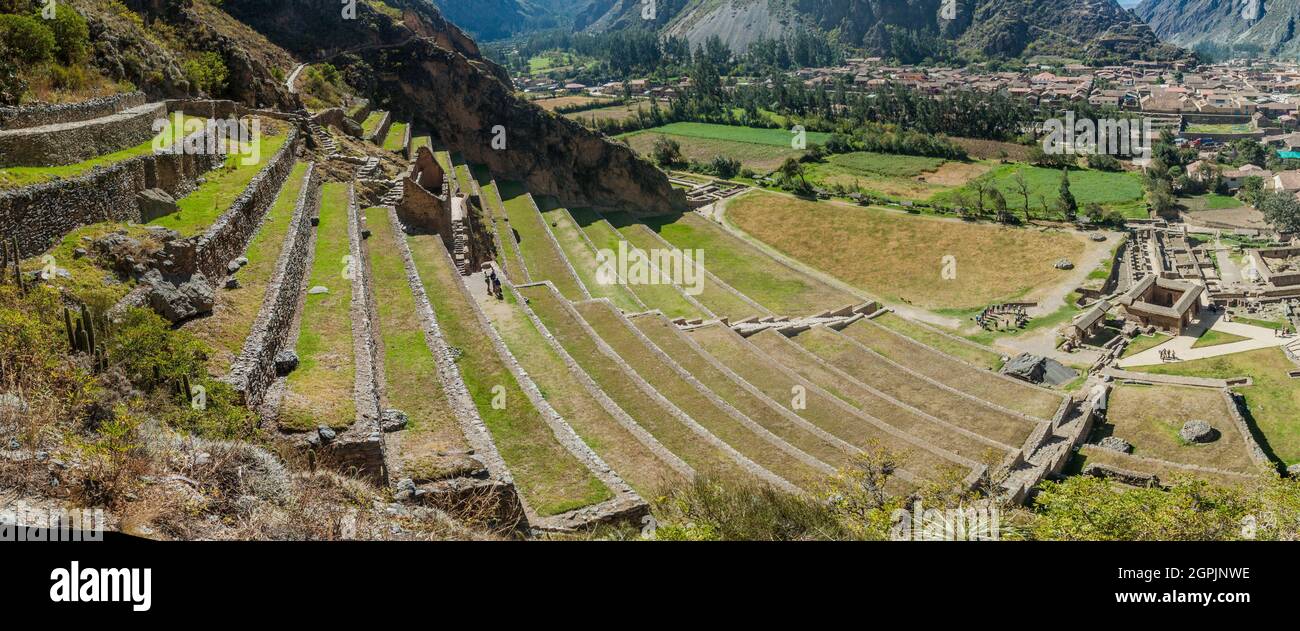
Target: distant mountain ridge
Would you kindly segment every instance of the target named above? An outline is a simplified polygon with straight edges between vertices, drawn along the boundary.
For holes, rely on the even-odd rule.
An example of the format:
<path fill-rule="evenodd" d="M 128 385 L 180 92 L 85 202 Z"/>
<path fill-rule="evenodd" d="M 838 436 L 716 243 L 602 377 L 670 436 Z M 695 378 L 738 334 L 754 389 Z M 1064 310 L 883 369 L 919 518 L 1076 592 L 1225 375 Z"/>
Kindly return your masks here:
<path fill-rule="evenodd" d="M 1086 59 L 1163 59 L 1183 56 L 1184 52 L 1162 44 L 1148 26 L 1114 0 L 955 0 L 955 16 L 950 20 L 941 17 L 941 0 L 657 0 L 652 26 L 666 34 L 686 38 L 694 47 L 715 35 L 735 51 L 744 51 L 757 40 L 778 38 L 798 29 L 813 29 L 838 36 L 842 43 L 885 56 L 905 48 L 931 48 L 951 44 L 964 54 L 1000 58 L 1040 54 L 1082 57 Z M 591 0 L 575 15 L 575 28 L 597 31 L 646 26 L 641 0 Z"/>
<path fill-rule="evenodd" d="M 1296 37 L 1297 21 L 1300 17 L 1300 0 L 1143 0 L 1135 11 L 1162 38 L 1169 42 L 1186 47 L 1210 46 L 1221 49 L 1233 48 L 1262 55 L 1293 58 L 1300 54 L 1300 38 Z"/>

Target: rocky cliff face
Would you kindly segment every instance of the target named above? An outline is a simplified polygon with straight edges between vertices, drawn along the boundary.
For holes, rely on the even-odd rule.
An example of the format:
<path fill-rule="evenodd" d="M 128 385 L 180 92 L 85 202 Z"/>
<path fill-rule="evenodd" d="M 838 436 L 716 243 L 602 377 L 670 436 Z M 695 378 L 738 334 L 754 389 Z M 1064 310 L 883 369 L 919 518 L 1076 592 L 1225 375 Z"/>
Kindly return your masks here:
<path fill-rule="evenodd" d="M 223 8 L 305 62 L 328 60 L 350 77 L 364 78 L 359 86 L 375 103 L 413 119 L 419 128 L 429 129 L 442 144 L 463 154 L 469 162 L 486 164 L 498 178 L 525 181 L 533 193 L 555 195 L 566 204 L 625 209 L 645 213 L 662 213 L 685 210 L 685 196 L 673 189 L 662 174 L 623 145 L 612 143 L 576 124 L 515 98 L 507 72 L 481 56 L 478 45 L 428 3 L 420 0 L 388 0 L 387 5 L 401 12 L 396 16 L 359 3 L 356 19 L 339 19 L 338 4 L 332 0 L 225 0 Z"/>
<path fill-rule="evenodd" d="M 414 40 L 399 47 L 368 50 L 360 54 L 357 63 L 369 68 L 378 79 L 375 93 L 388 95 L 390 106 L 413 114 L 418 123 L 434 131 L 444 145 L 462 153 L 469 162 L 486 164 L 498 178 L 522 180 L 534 194 L 554 195 L 564 203 L 654 214 L 685 210 L 684 196 L 671 187 L 663 175 L 624 145 L 612 143 L 573 122 L 515 98 L 509 86 L 462 56 L 425 40 Z"/>
<path fill-rule="evenodd" d="M 1297 22 L 1300 17 L 1300 0 L 1148 0 L 1144 0 L 1135 10 L 1159 36 L 1175 44 L 1190 47 L 1209 45 L 1218 48 L 1234 48 L 1241 52 L 1264 55 L 1293 58 L 1300 54 L 1300 38 L 1296 38 Z"/>

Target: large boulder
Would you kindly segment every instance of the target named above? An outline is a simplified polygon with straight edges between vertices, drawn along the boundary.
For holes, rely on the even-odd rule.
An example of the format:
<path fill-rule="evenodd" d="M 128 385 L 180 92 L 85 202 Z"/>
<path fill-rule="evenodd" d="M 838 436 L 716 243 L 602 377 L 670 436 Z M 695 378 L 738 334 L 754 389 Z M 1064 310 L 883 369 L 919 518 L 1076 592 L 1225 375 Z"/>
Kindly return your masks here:
<path fill-rule="evenodd" d="M 149 304 L 161 316 L 174 323 L 181 322 L 195 316 L 211 312 L 215 302 L 215 291 L 203 274 L 197 273 L 188 279 L 181 281 L 166 280 L 157 270 L 150 270 L 143 279 L 150 287 Z"/>
<path fill-rule="evenodd" d="M 141 190 L 137 195 L 137 202 L 140 212 L 142 223 L 146 223 L 158 218 L 173 214 L 179 211 L 179 207 L 175 199 L 164 190 L 156 188 Z"/>
<path fill-rule="evenodd" d="M 1205 443 L 1212 442 L 1218 438 L 1218 432 L 1207 421 L 1201 420 L 1190 420 L 1185 423 L 1179 433 L 1180 438 L 1191 443 Z"/>
<path fill-rule="evenodd" d="M 1122 453 L 1131 453 L 1132 449 L 1132 445 L 1125 440 L 1115 436 L 1107 436 L 1098 441 L 1098 447 Z"/>
<path fill-rule="evenodd" d="M 1077 373 L 1072 369 L 1052 359 L 1028 353 L 1024 353 L 1006 362 L 1002 369 L 1002 373 L 1036 384 L 1061 385 L 1069 382 L 1077 377 Z"/>

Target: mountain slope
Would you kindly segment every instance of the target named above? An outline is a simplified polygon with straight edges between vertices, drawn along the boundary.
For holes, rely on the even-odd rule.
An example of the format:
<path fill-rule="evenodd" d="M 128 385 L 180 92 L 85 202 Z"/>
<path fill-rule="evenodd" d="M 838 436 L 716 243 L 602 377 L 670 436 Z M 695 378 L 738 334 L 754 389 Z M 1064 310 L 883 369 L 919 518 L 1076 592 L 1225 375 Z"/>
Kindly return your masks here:
<path fill-rule="evenodd" d="M 468 32 L 480 41 L 490 41 L 508 38 L 525 32 L 557 28 L 568 25 L 579 1 L 563 2 L 556 0 L 432 0 L 448 19 Z"/>
<path fill-rule="evenodd" d="M 1032 54 L 1053 54 L 1097 59 L 1168 58 L 1183 56 L 1181 51 L 1161 45 L 1152 30 L 1113 0 L 958 0 L 955 20 L 942 20 L 939 14 L 942 0 L 659 0 L 655 22 L 666 34 L 685 38 L 695 46 L 716 35 L 735 51 L 743 51 L 760 39 L 782 37 L 801 28 L 836 34 L 842 43 L 876 53 L 903 57 L 904 48 L 918 46 L 934 49 L 951 44 L 969 56 L 1015 57 Z M 595 0 L 578 17 L 576 25 L 593 31 L 645 26 L 638 0 Z"/>
<path fill-rule="evenodd" d="M 1136 13 L 1145 20 L 1158 35 L 1170 42 L 1189 47 L 1208 45 L 1221 48 L 1233 47 L 1267 55 L 1293 57 L 1300 54 L 1300 38 L 1296 37 L 1296 24 L 1300 16 L 1300 0 L 1276 0 L 1247 2 L 1240 0 L 1145 0 L 1136 8 Z"/>

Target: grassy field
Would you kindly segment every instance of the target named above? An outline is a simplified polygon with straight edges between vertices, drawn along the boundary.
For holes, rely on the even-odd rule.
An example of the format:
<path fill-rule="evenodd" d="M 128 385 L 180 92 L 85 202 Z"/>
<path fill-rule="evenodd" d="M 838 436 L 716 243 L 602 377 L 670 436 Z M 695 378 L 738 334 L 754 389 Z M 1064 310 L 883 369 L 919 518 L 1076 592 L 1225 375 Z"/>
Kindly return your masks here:
<path fill-rule="evenodd" d="M 644 131 L 682 137 L 721 140 L 787 148 L 792 148 L 793 133 L 786 129 L 771 129 L 689 122 L 678 122 Z M 830 134 L 818 132 L 807 132 L 807 144 L 823 144 L 830 138 Z"/>
<path fill-rule="evenodd" d="M 875 323 L 916 340 L 930 347 L 990 370 L 998 370 L 1003 366 L 1002 355 L 992 350 L 979 348 L 973 345 L 961 342 L 941 333 L 891 313 L 885 313 L 872 320 Z"/>
<path fill-rule="evenodd" d="M 1193 343 L 1192 348 L 1200 348 L 1233 343 L 1247 340 L 1250 338 L 1220 331 L 1211 330 L 1207 331 Z"/>
<path fill-rule="evenodd" d="M 739 160 L 744 166 L 759 172 L 766 172 L 776 169 L 786 158 L 797 157 L 804 152 L 789 147 L 716 139 L 669 135 L 645 130 L 622 138 L 640 155 L 649 159 L 657 138 L 663 137 L 678 141 L 684 159 L 706 163 L 718 156 L 724 156 Z"/>
<path fill-rule="evenodd" d="M 1052 418 L 1062 402 L 1061 396 L 1024 383 L 1012 382 L 988 371 L 982 371 L 927 348 L 921 347 L 883 327 L 869 321 L 860 321 L 845 328 L 843 333 L 893 361 L 948 386 L 975 396 L 983 400 L 1045 420 Z"/>
<path fill-rule="evenodd" d="M 782 315 L 806 315 L 859 302 L 855 297 L 835 289 L 809 276 L 786 267 L 747 242 L 692 212 L 685 215 L 645 218 L 645 224 L 674 246 L 703 252 L 705 266 L 728 285 L 775 313 Z"/>
<path fill-rule="evenodd" d="M 631 312 L 644 311 L 645 307 L 635 296 L 627 286 L 617 283 L 600 283 L 597 274 L 599 267 L 596 257 L 596 253 L 588 243 L 581 228 L 566 209 L 557 207 L 553 199 L 543 206 L 543 219 L 552 224 L 552 231 L 564 254 L 592 296 L 596 298 L 609 298 L 618 308 Z"/>
<path fill-rule="evenodd" d="M 224 375 L 238 356 L 261 308 L 268 284 L 275 269 L 290 226 L 298 197 L 303 187 L 307 166 L 306 162 L 299 162 L 294 167 L 262 224 L 250 242 L 244 254 L 249 262 L 234 275 L 240 282 L 239 289 L 217 291 L 217 304 L 211 316 L 192 321 L 184 327 L 209 344 L 214 350 L 208 361 L 209 371 L 216 376 Z"/>
<path fill-rule="evenodd" d="M 300 366 L 288 376 L 288 389 L 279 419 L 280 426 L 298 430 L 310 430 L 322 425 L 337 428 L 349 427 L 355 420 L 356 414 L 353 397 L 354 369 L 352 322 L 350 314 L 352 279 L 345 271 L 349 252 L 348 217 L 348 185 L 340 183 L 325 183 L 323 187 L 314 254 L 308 287 L 324 286 L 329 290 L 323 294 L 307 295 L 301 316 L 301 327 L 296 346 Z"/>
<path fill-rule="evenodd" d="M 534 380 L 546 399 L 593 450 L 644 497 L 655 497 L 665 485 L 683 479 L 680 474 L 662 461 L 616 420 L 570 372 L 560 355 L 550 346 L 518 304 L 518 297 L 508 289 L 511 296 L 509 308 L 492 310 L 492 323 L 523 368 Z"/>
<path fill-rule="evenodd" d="M 22 187 L 58 179 L 69 179 L 83 175 L 97 167 L 107 167 L 136 157 L 153 154 L 155 144 L 169 146 L 176 139 L 184 136 L 184 121 L 178 126 L 174 118 L 168 118 L 169 125 L 154 138 L 135 146 L 70 165 L 47 167 L 20 167 L 0 168 L 0 190 Z M 183 121 L 195 120 L 195 117 L 183 117 Z"/>
<path fill-rule="evenodd" d="M 716 436 L 754 462 L 790 482 L 807 490 L 815 489 L 826 475 L 776 447 L 726 413 L 724 409 L 692 385 L 652 352 L 607 305 L 595 302 L 574 305 L 584 318 L 613 349 L 647 382 L 658 392 Z"/>
<path fill-rule="evenodd" d="M 1141 180 L 1137 173 L 1074 169 L 1069 172 L 1070 190 L 1081 209 L 1088 204 L 1096 203 L 1109 210 L 1117 210 L 1132 218 L 1147 218 Z M 1023 214 L 1024 200 L 1013 179 L 1015 172 L 1022 172 L 1029 189 L 1031 214 L 1036 218 L 1043 218 L 1044 212 L 1042 207 L 1044 203 L 1051 209 L 1047 217 L 1059 217 L 1055 210 L 1062 175 L 1060 170 L 1037 167 L 1024 164 L 1000 165 L 983 177 L 1003 194 L 1011 210 L 1017 214 Z M 955 204 L 957 191 L 949 191 L 935 196 L 936 201 Z M 971 195 L 975 195 L 968 185 L 963 189 Z"/>
<path fill-rule="evenodd" d="M 522 259 L 519 254 L 517 237 L 506 219 L 505 211 L 501 201 L 497 185 L 485 168 L 475 177 L 481 182 L 480 187 L 483 203 L 488 207 L 484 210 L 492 221 L 494 231 L 498 235 L 503 252 L 499 252 L 496 261 L 514 283 L 523 283 L 525 279 Z"/>
<path fill-rule="evenodd" d="M 842 337 L 827 329 L 811 329 L 792 340 L 854 378 L 931 415 L 1013 447 L 1020 447 L 1031 431 L 1033 426 L 1029 421 L 995 409 L 978 406 L 971 401 L 923 380 L 861 349 L 846 345 Z"/>
<path fill-rule="evenodd" d="M 1256 478 L 1213 473 L 1200 470 L 1189 470 L 1163 464 L 1159 461 L 1142 459 L 1103 448 L 1085 444 L 1079 449 L 1078 456 L 1067 467 L 1065 474 L 1075 474 L 1089 463 L 1105 464 L 1114 467 L 1158 476 L 1162 483 L 1170 483 L 1177 479 L 1204 480 L 1222 486 L 1234 487 L 1248 484 Z"/>
<path fill-rule="evenodd" d="M 550 280 L 565 297 L 571 300 L 586 299 L 578 280 L 565 263 L 564 253 L 557 248 L 548 235 L 541 216 L 528 192 L 518 182 L 499 182 L 498 186 L 509 221 L 509 226 L 518 234 L 518 246 L 530 274 L 531 280 L 535 282 Z"/>
<path fill-rule="evenodd" d="M 150 221 L 150 225 L 162 226 L 178 231 L 185 237 L 200 234 L 209 228 L 247 188 L 253 179 L 268 163 L 287 141 L 286 129 L 282 128 L 273 133 L 264 126 L 262 134 L 258 137 L 260 160 L 253 164 L 244 164 L 241 157 L 233 154 L 228 156 L 224 166 L 207 174 L 206 179 L 197 189 L 177 201 L 179 211 Z"/>
<path fill-rule="evenodd" d="M 808 201 L 770 193 L 754 193 L 734 200 L 727 206 L 726 219 L 736 227 L 790 257 L 823 270 L 841 280 L 887 300 L 902 302 L 928 309 L 971 309 L 1024 297 L 1037 289 L 1049 287 L 1069 274 L 1053 267 L 1053 262 L 1063 257 L 1078 261 L 1087 247 L 1083 240 L 1063 232 L 1026 229 L 917 216 L 882 210 Z M 955 263 L 955 278 L 945 278 L 945 256 Z"/>
<path fill-rule="evenodd" d="M 1170 386 L 1120 385 L 1113 389 L 1109 399 L 1106 418 L 1113 434 L 1135 446 L 1132 454 L 1246 473 L 1259 473 L 1246 451 L 1244 440 L 1236 430 L 1220 392 L 1211 389 Z M 1178 434 L 1184 423 L 1195 419 L 1204 420 L 1221 433 L 1220 437 L 1211 443 L 1199 444 L 1185 442 Z"/>
<path fill-rule="evenodd" d="M 419 136 L 412 136 L 410 149 L 413 156 L 416 152 L 420 147 L 428 147 L 432 150 L 431 137 L 426 135 Z"/>
<path fill-rule="evenodd" d="M 1253 377 L 1253 385 L 1235 388 L 1243 397 L 1247 405 L 1262 446 L 1288 465 L 1300 463 L 1300 425 L 1294 421 L 1300 417 L 1300 389 L 1287 373 L 1295 368 L 1280 349 L 1269 348 L 1180 363 L 1131 368 L 1135 371 L 1226 379 L 1247 376 Z"/>
<path fill-rule="evenodd" d="M 698 473 L 708 474 L 732 480 L 753 480 L 752 476 L 733 462 L 726 453 L 701 440 L 699 436 L 675 418 L 654 399 L 639 388 L 628 374 L 610 358 L 600 351 L 596 341 L 582 327 L 580 323 L 544 286 L 534 286 L 519 289 L 548 330 L 583 369 L 613 401 L 670 451 L 682 459 Z"/>
<path fill-rule="evenodd" d="M 367 226 L 373 233 L 367 243 L 370 261 L 374 295 L 383 299 L 376 300 L 378 333 L 385 377 L 385 406 L 404 410 L 410 420 L 402 436 L 400 453 L 403 474 L 418 480 L 435 480 L 461 473 L 437 457 L 437 453 L 466 449 L 466 442 L 438 375 L 438 365 L 426 343 L 423 327 L 387 209 L 372 208 L 365 211 Z M 409 245 L 413 252 L 425 253 L 441 243 L 430 243 L 438 238 L 429 234 L 413 237 Z"/>
<path fill-rule="evenodd" d="M 390 125 L 388 133 L 383 143 L 383 148 L 390 151 L 401 152 L 404 148 L 403 143 L 405 139 L 406 131 L 409 125 L 408 123 L 395 122 Z"/>
<path fill-rule="evenodd" d="M 438 240 L 424 240 L 412 253 L 427 294 L 448 345 L 459 351 L 456 362 L 472 400 L 522 493 L 536 511 L 543 516 L 555 515 L 610 499 L 613 493 L 556 440 L 552 431 L 505 365 L 490 337 L 482 328 L 467 298 L 455 284 L 462 282 Z M 494 399 L 504 393 L 504 405 L 494 405 Z"/>
<path fill-rule="evenodd" d="M 1211 193 L 1194 197 L 1180 198 L 1179 201 L 1190 211 L 1217 210 L 1237 208 L 1243 206 L 1243 203 L 1235 197 Z"/>
<path fill-rule="evenodd" d="M 651 108 L 650 101 L 640 100 L 629 103 L 565 114 L 565 117 L 588 125 L 591 121 L 600 120 L 622 121 L 635 117 L 638 112 L 648 112 Z"/>
<path fill-rule="evenodd" d="M 699 285 L 700 292 L 693 297 L 716 315 L 727 317 L 733 321 L 752 316 L 763 315 L 763 313 L 721 285 L 706 274 Z M 677 249 L 664 244 L 651 230 L 630 215 L 622 213 L 605 216 L 628 242 L 646 252 L 660 251 L 668 248 Z M 684 288 L 684 291 L 694 291 L 694 288 Z"/>
<path fill-rule="evenodd" d="M 994 447 L 967 435 L 955 431 L 949 426 L 935 422 L 914 409 L 887 399 L 851 377 L 842 376 L 818 362 L 797 344 L 774 332 L 764 332 L 747 339 L 755 346 L 785 367 L 855 408 L 927 444 L 976 461 L 983 461 Z M 950 466 L 951 462 L 946 460 L 941 463 L 936 461 L 934 467 Z M 934 456 L 928 452 L 912 449 L 919 455 Z"/>
<path fill-rule="evenodd" d="M 806 164 L 808 180 L 824 187 L 839 186 L 859 190 L 871 196 L 924 202 L 938 194 L 964 184 L 990 170 L 993 165 L 980 162 L 949 162 L 936 158 L 883 154 L 866 152 L 832 155 L 823 162 Z"/>
<path fill-rule="evenodd" d="M 643 316 L 631 320 L 635 327 L 715 394 L 746 416 L 777 436 L 808 454 L 837 469 L 847 465 L 849 454 L 834 443 L 812 433 L 745 388 L 711 363 L 708 356 L 695 349 L 670 321 L 661 317 Z"/>
<path fill-rule="evenodd" d="M 1197 134 L 1247 134 L 1255 131 L 1252 124 L 1248 123 L 1239 123 L 1233 124 L 1229 123 L 1217 124 L 1199 123 L 1187 124 L 1186 133 Z"/>
<path fill-rule="evenodd" d="M 567 95 L 533 100 L 532 103 L 537 105 L 548 111 L 553 111 L 560 107 L 584 106 L 609 100 L 602 98 L 585 95 Z"/>
<path fill-rule="evenodd" d="M 671 317 L 698 318 L 705 315 L 689 302 L 678 288 L 672 284 L 636 282 L 624 285 L 633 292 L 648 309 L 658 309 Z M 595 247 L 617 253 L 619 248 L 619 242 L 625 240 L 619 232 L 607 221 L 590 209 L 582 208 L 571 209 L 571 214 L 582 228 Z"/>
<path fill-rule="evenodd" d="M 854 446 L 865 450 L 877 445 L 891 450 L 903 458 L 904 468 L 916 475 L 933 479 L 946 464 L 944 460 L 929 452 L 921 450 L 876 426 L 845 412 L 836 401 L 834 395 L 824 394 L 796 375 L 773 369 L 766 358 L 758 354 L 755 347 L 718 325 L 696 329 L 684 333 L 703 348 L 707 353 L 725 364 L 751 385 L 817 427 Z M 794 406 L 791 395 L 796 386 L 803 387 L 806 395 L 802 406 Z"/>
<path fill-rule="evenodd" d="M 1140 335 L 1132 339 L 1121 355 L 1121 358 L 1136 354 L 1155 347 L 1171 339 L 1169 335 L 1157 332 L 1153 335 Z"/>
<path fill-rule="evenodd" d="M 376 132 L 384 116 L 387 112 L 381 110 L 377 110 L 369 113 L 366 119 L 362 122 L 363 138 L 368 138 Z"/>

